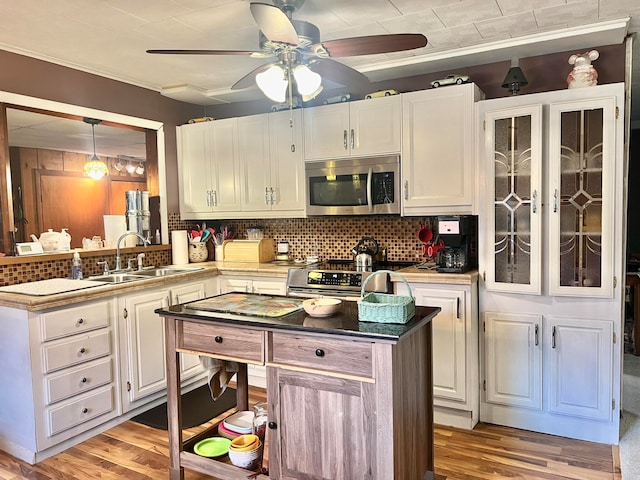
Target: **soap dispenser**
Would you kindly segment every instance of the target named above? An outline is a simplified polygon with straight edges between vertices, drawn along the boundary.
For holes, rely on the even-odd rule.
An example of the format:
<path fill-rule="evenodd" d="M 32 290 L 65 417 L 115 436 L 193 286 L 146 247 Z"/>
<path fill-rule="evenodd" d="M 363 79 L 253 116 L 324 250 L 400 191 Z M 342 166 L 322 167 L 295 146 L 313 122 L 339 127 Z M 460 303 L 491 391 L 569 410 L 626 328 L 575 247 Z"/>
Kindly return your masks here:
<path fill-rule="evenodd" d="M 76 250 L 73 255 L 72 264 L 72 279 L 79 280 L 83 279 L 82 266 L 82 262 L 78 251 Z"/>

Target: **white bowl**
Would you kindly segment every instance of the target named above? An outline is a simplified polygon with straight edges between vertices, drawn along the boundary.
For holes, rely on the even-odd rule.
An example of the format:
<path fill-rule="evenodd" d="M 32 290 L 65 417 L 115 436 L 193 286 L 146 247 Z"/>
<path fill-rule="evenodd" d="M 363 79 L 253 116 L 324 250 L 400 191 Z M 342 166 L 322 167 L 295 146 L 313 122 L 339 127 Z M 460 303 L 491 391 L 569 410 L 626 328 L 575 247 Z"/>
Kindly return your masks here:
<path fill-rule="evenodd" d="M 243 451 L 239 452 L 231 449 L 229 449 L 228 454 L 230 460 L 233 465 L 243 468 L 251 470 L 255 469 L 260 463 L 262 459 L 262 455 L 263 449 L 262 444 L 260 441 L 258 448 L 248 451 Z"/>
<path fill-rule="evenodd" d="M 303 300 L 303 307 L 307 314 L 314 317 L 325 317 L 330 316 L 337 312 L 341 308 L 342 301 L 334 298 L 315 298 L 311 299 Z"/>

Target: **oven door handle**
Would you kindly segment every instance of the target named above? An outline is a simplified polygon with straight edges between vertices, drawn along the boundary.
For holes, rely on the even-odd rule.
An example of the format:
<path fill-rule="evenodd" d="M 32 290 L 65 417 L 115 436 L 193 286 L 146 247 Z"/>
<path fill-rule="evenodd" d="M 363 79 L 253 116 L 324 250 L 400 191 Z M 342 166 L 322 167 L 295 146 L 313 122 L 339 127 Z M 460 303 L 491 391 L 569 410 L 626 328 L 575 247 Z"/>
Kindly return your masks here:
<path fill-rule="evenodd" d="M 369 168 L 368 172 L 367 181 L 367 201 L 370 213 L 371 212 L 373 212 L 373 208 L 372 189 L 372 168 Z"/>

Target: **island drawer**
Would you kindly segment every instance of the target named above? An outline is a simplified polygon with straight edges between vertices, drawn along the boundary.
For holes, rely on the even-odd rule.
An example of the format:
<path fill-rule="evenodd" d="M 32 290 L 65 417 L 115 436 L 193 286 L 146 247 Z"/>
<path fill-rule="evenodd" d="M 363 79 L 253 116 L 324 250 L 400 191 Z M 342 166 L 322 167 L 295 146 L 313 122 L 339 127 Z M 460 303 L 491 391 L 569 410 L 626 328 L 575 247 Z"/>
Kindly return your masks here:
<path fill-rule="evenodd" d="M 373 374 L 372 357 L 372 343 L 314 337 L 284 333 L 272 332 L 269 351 L 269 361 L 276 364 L 310 368 L 342 374 L 347 374 L 372 378 Z"/>
<path fill-rule="evenodd" d="M 111 322 L 112 312 L 112 302 L 108 300 L 44 313 L 40 315 L 40 320 L 43 341 L 49 340 L 109 326 Z"/>
<path fill-rule="evenodd" d="M 180 321 L 177 324 L 177 346 L 181 349 L 211 354 L 226 358 L 253 363 L 264 363 L 264 332 L 232 327 L 227 327 L 209 323 L 184 322 Z"/>

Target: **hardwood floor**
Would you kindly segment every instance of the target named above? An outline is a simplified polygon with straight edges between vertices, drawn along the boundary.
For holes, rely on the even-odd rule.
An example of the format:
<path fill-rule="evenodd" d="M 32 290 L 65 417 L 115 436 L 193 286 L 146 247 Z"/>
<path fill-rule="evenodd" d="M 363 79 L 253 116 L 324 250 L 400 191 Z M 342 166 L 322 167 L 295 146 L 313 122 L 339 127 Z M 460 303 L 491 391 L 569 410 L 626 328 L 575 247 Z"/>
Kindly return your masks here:
<path fill-rule="evenodd" d="M 435 428 L 435 459 L 437 480 L 473 480 L 506 478 L 531 479 L 621 480 L 616 447 L 569 439 L 498 426 L 480 424 L 472 431 L 440 427 Z M 168 478 L 168 449 L 167 432 L 128 421 L 33 466 L 0 452 L 0 480 L 47 480 L 51 479 L 106 480 L 155 480 Z M 209 477 L 187 470 L 184 477 L 188 480 L 213 480 Z M 264 392 L 251 389 L 251 403 L 264 399 Z M 196 434 L 202 427 L 185 430 L 185 437 Z"/>

